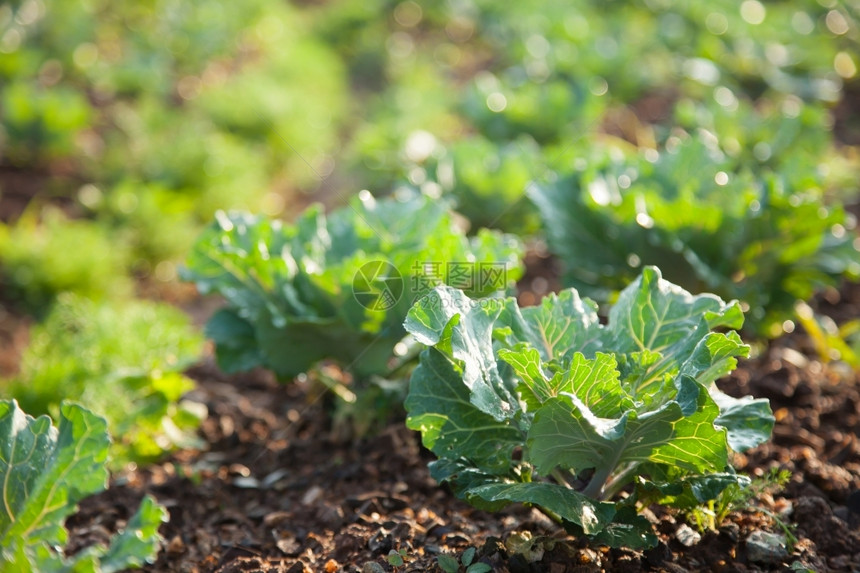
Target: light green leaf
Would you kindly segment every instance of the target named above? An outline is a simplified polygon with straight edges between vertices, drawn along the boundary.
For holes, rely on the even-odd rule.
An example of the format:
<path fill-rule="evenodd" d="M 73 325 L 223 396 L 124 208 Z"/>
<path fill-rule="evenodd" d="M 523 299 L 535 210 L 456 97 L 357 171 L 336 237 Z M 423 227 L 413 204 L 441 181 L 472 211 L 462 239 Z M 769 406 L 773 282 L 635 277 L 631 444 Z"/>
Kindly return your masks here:
<path fill-rule="evenodd" d="M 405 405 L 408 413 L 407 426 L 422 433 L 424 445 L 440 456 L 448 456 L 455 451 L 457 457 L 465 457 L 482 469 L 498 475 L 508 472 L 512 464 L 512 449 L 522 442 L 522 433 L 511 420 L 499 421 L 470 403 L 470 393 L 462 381 L 462 376 L 448 358 L 435 349 L 427 349 L 422 354 L 420 364 L 412 374 L 409 394 Z"/>
<path fill-rule="evenodd" d="M 592 361 L 579 352 L 573 354 L 570 364 L 566 368 L 558 370 L 548 379 L 542 368 L 539 354 L 537 349 L 521 346 L 515 350 L 500 349 L 497 355 L 511 365 L 521 382 L 517 389 L 532 411 L 536 410 L 549 399 L 564 393 L 575 394 L 596 416 L 607 418 L 619 414 L 633 405 L 632 401 L 619 382 L 619 374 L 614 356 L 598 352 Z"/>
<path fill-rule="evenodd" d="M 730 337 L 722 347 L 715 343 L 711 327 L 739 327 L 744 319 L 736 302 L 727 304 L 710 294 L 693 295 L 662 279 L 659 269 L 645 268 L 641 276 L 622 292 L 616 305 L 610 310 L 606 345 L 620 354 L 625 354 L 625 385 L 634 398 L 652 402 L 666 385 L 667 376 L 674 377 L 680 375 L 682 365 L 687 364 L 686 373 L 704 379 L 708 379 L 734 365 L 733 356 L 743 355 L 747 350 L 736 337 Z M 712 357 L 711 351 L 722 353 Z"/>
<path fill-rule="evenodd" d="M 719 409 L 706 391 L 690 378 L 682 377 L 679 382 L 690 389 L 695 388 L 699 391 L 695 398 L 696 403 L 693 411 L 685 414 L 683 418 L 674 423 L 672 439 L 654 449 L 650 457 L 652 461 L 670 466 L 679 466 L 694 472 L 721 472 L 728 464 L 727 439 L 725 430 L 715 426 L 715 420 L 719 414 Z M 679 392 L 679 397 L 684 394 L 683 390 Z"/>
<path fill-rule="evenodd" d="M 140 566 L 149 561 L 157 552 L 162 539 L 158 532 L 160 525 L 167 522 L 169 518 L 168 512 L 163 506 L 159 505 L 153 497 L 147 495 L 143 499 L 138 510 L 121 533 L 112 538 L 109 548 L 100 559 L 101 573 L 110 573 Z"/>
<path fill-rule="evenodd" d="M 76 405 L 66 404 L 62 406 L 59 428 L 54 428 L 46 415 L 33 419 L 20 410 L 16 402 L 2 401 L 0 405 L 0 477 L 2 481 L 2 511 L 0 515 L 0 546 L 7 548 L 22 547 L 30 539 L 61 545 L 67 538 L 63 525 L 65 518 L 73 512 L 79 500 L 106 487 L 108 473 L 104 466 L 109 444 L 105 420 Z"/>
<path fill-rule="evenodd" d="M 444 352 L 461 365 L 460 383 L 469 391 L 468 398 L 475 407 L 499 420 L 511 419 L 516 411 L 517 399 L 507 381 L 501 376 L 493 350 L 492 340 L 495 321 L 506 301 L 499 299 L 485 299 L 481 301 L 473 301 L 461 291 L 448 287 L 437 287 L 433 292 L 419 301 L 410 311 L 404 324 L 407 330 L 420 342 Z"/>
<path fill-rule="evenodd" d="M 557 467 L 578 472 L 590 468 L 595 468 L 595 479 L 604 480 L 624 465 L 651 462 L 682 466 L 696 472 L 718 471 L 724 468 L 727 462 L 725 432 L 715 427 L 713 421 L 720 411 L 700 386 L 690 378 L 681 378 L 676 398 L 655 410 L 643 413 L 630 410 L 615 418 L 598 418 L 575 395 L 563 395 L 548 401 L 537 411 L 528 436 L 529 459 L 540 473 L 547 475 Z"/>
<path fill-rule="evenodd" d="M 613 351 L 621 353 L 647 351 L 659 353 L 662 359 L 649 368 L 646 379 L 651 380 L 659 378 L 661 374 L 671 372 L 674 365 L 682 363 L 693 351 L 700 341 L 707 337 L 711 329 L 716 327 L 739 328 L 744 320 L 737 302 L 727 304 L 714 295 L 704 294 L 695 296 L 677 286 L 662 279 L 660 271 L 652 267 L 643 269 L 642 275 L 620 294 L 618 300 L 609 313 L 608 333 L 610 338 L 607 344 Z"/>
<path fill-rule="evenodd" d="M 679 375 L 688 375 L 694 378 L 701 384 L 706 386 L 734 370 L 737 364 L 737 357 L 746 357 L 749 352 L 749 346 L 743 344 L 738 334 L 733 331 L 726 333 L 709 333 L 704 339 L 700 340 L 687 359 L 683 361 L 679 369 Z"/>
<path fill-rule="evenodd" d="M 0 481 L 3 485 L 0 518 L 0 570 L 12 572 L 41 572 L 110 573 L 141 565 L 154 557 L 162 539 L 158 533 L 159 526 L 167 520 L 167 511 L 150 497 L 145 497 L 138 512 L 132 517 L 124 531 L 113 537 L 109 547 L 93 546 L 67 559 L 58 550 L 67 542 L 66 518 L 74 512 L 78 501 L 106 487 L 108 475 L 105 465 L 109 444 L 105 420 L 77 405 L 65 403 L 61 406 L 59 427 L 54 427 L 47 416 L 33 418 L 23 413 L 14 401 L 0 401 Z"/>
<path fill-rule="evenodd" d="M 561 358 L 574 351 L 581 352 L 588 356 L 601 348 L 603 335 L 596 306 L 592 301 L 581 298 L 575 290 L 569 289 L 557 294 L 552 293 L 543 298 L 539 306 L 521 308 L 511 299 L 505 305 L 497 322 L 497 327 L 510 348 L 519 343 L 526 343 L 539 351 L 542 361 L 548 361 L 553 358 Z"/>
<path fill-rule="evenodd" d="M 684 417 L 678 402 L 671 402 L 657 411 L 640 416 L 633 410 L 626 411 L 621 417 L 612 419 L 598 418 L 574 395 L 567 394 L 547 401 L 537 412 L 528 435 L 529 460 L 541 474 L 547 475 L 558 467 L 580 471 L 590 468 L 605 469 L 607 475 L 626 462 L 647 462 L 656 448 L 670 441 L 674 435 L 674 423 Z"/>

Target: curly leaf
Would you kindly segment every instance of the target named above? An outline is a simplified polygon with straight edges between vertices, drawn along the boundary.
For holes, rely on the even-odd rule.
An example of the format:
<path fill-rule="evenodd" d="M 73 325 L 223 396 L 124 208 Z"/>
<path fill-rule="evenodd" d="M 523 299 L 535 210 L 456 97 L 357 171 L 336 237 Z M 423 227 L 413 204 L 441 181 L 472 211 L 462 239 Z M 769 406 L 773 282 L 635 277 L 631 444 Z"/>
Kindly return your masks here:
<path fill-rule="evenodd" d="M 517 399 L 510 386 L 500 373 L 491 342 L 495 323 L 505 301 L 498 299 L 487 299 L 476 305 L 464 292 L 448 287 L 438 287 L 433 292 L 416 303 L 407 316 L 404 326 L 421 343 L 434 346 L 462 365 L 462 373 L 459 381 L 468 391 L 468 399 L 474 406 L 498 420 L 510 418 L 515 410 Z"/>
<path fill-rule="evenodd" d="M 524 349 L 501 349 L 498 353 L 501 358 L 510 364 L 521 381 L 517 389 L 531 410 L 536 410 L 546 401 L 563 393 L 573 394 L 586 405 L 596 417 L 608 418 L 634 406 L 632 400 L 621 384 L 614 356 L 598 352 L 592 361 L 579 352 L 574 354 L 568 368 L 557 370 L 549 379 L 544 372 L 537 349 L 525 347 Z"/>
<path fill-rule="evenodd" d="M 662 279 L 659 269 L 649 268 L 622 292 L 605 326 L 599 322 L 593 305 L 570 290 L 545 298 L 541 306 L 519 309 L 514 299 L 474 301 L 461 292 L 441 286 L 414 306 L 404 325 L 418 341 L 434 347 L 421 355 L 407 401 L 409 427 L 422 431 L 425 444 L 441 458 L 432 464 L 432 476 L 448 482 L 456 494 L 483 509 L 497 509 L 505 502 L 531 503 L 601 542 L 639 547 L 652 546 L 656 538 L 629 504 L 616 503 L 616 512 L 594 517 L 594 504 L 613 497 L 641 473 L 649 474 L 660 488 L 670 479 L 720 474 L 728 468 L 729 444 L 745 447 L 762 439 L 770 430 L 770 415 L 766 402 L 733 402 L 721 397 L 713 387 L 714 380 L 730 371 L 748 350 L 735 332 L 717 333 L 712 328 L 739 328 L 743 318 L 737 303 L 727 304 L 713 295 L 693 295 Z M 702 495 L 720 485 L 716 481 L 695 483 Z"/>
<path fill-rule="evenodd" d="M 531 307 L 521 308 L 513 301 L 509 301 L 504 307 L 497 322 L 498 334 L 511 348 L 518 343 L 525 343 L 538 350 L 543 361 L 566 356 L 574 350 L 589 355 L 603 346 L 603 331 L 599 321 L 596 305 L 591 300 L 581 298 L 575 290 L 569 289 L 557 294 L 552 293 L 544 297 L 540 305 Z"/>

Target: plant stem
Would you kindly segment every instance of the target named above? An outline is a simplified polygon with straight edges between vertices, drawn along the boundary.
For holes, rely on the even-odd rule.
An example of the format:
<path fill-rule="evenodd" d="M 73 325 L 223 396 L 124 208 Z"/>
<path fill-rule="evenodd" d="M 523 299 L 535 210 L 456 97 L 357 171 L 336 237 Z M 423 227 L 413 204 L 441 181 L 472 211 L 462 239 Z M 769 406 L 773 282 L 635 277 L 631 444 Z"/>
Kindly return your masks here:
<path fill-rule="evenodd" d="M 342 383 L 330 377 L 323 373 L 318 371 L 318 379 L 339 398 L 345 402 L 350 403 L 355 403 L 358 397 Z"/>
<path fill-rule="evenodd" d="M 590 482 L 582 491 L 583 494 L 594 499 L 600 500 L 603 499 L 603 490 L 605 485 L 611 474 L 614 465 L 609 465 L 596 470 Z"/>
<path fill-rule="evenodd" d="M 558 467 L 552 470 L 550 475 L 561 485 L 569 489 L 574 489 L 562 473 Z"/>
<path fill-rule="evenodd" d="M 607 499 L 613 497 L 621 488 L 627 484 L 627 480 L 632 473 L 636 470 L 638 464 L 634 463 L 630 463 L 629 465 L 610 479 L 604 488 L 603 497 Z"/>

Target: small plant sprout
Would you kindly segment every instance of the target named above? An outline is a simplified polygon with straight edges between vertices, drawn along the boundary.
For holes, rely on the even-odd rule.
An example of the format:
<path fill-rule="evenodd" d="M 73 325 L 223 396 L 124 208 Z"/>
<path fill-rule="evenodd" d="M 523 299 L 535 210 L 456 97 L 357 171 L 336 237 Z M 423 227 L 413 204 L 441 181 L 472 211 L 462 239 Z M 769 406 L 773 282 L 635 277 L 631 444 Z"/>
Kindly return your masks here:
<path fill-rule="evenodd" d="M 409 555 L 407 549 L 401 548 L 396 550 L 394 549 L 390 550 L 387 556 L 386 555 L 386 560 L 390 565 L 396 569 L 403 566 L 409 559 Z"/>
<path fill-rule="evenodd" d="M 769 472 L 761 477 L 754 478 L 746 488 L 734 484 L 727 487 L 714 499 L 710 500 L 704 504 L 699 504 L 688 512 L 691 521 L 703 532 L 707 530 L 715 531 L 723 524 L 730 513 L 736 511 L 759 511 L 771 517 L 786 534 L 789 541 L 796 540 L 782 520 L 772 512 L 755 504 L 755 500 L 764 494 L 770 494 L 784 487 L 791 478 L 791 473 L 787 470 L 781 470 L 772 467 Z"/>
<path fill-rule="evenodd" d="M 467 573 L 486 573 L 492 570 L 492 566 L 486 563 L 474 561 L 476 554 L 476 548 L 470 547 L 463 552 L 460 558 L 459 562 L 454 556 L 446 554 L 440 554 L 437 558 L 437 563 L 442 570 L 446 573 L 459 573 L 464 570 Z"/>

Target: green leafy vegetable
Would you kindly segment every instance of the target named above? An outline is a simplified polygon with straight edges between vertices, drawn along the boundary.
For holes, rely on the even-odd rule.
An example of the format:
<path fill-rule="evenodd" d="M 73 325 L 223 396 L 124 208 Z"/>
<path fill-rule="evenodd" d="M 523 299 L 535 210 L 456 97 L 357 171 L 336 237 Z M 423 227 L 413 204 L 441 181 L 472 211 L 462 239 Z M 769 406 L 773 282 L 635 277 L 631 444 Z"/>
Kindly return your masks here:
<path fill-rule="evenodd" d="M 542 163 L 540 151 L 534 141 L 526 137 L 500 146 L 478 135 L 454 143 L 446 148 L 444 155 L 428 163 L 428 176 L 440 185 L 444 191 L 455 198 L 457 211 L 468 217 L 474 226 L 498 228 L 523 235 L 532 233 L 538 228 L 538 218 L 534 205 L 524 198 L 524 190 L 535 175 L 535 171 Z"/>
<path fill-rule="evenodd" d="M 622 503 L 611 500 L 625 486 L 640 487 L 636 476 L 648 476 L 650 485 L 689 481 L 696 496 L 710 500 L 731 483 L 743 485 L 749 481 L 732 473 L 727 460 L 731 448 L 743 450 L 768 440 L 774 421 L 766 401 L 730 398 L 718 390 L 712 382 L 736 367 L 736 359 L 749 351 L 735 332 L 714 330 L 740 328 L 744 319 L 737 302 L 727 304 L 712 294 L 695 296 L 662 279 L 658 270 L 650 267 L 620 295 L 605 326 L 599 322 L 594 302 L 581 299 L 574 289 L 546 297 L 540 306 L 519 308 L 513 298 L 472 300 L 458 290 L 441 286 L 415 304 L 405 322 L 406 330 L 427 346 L 413 375 L 406 404 L 409 428 L 421 431 L 424 444 L 440 458 L 430 465 L 435 479 L 449 482 L 456 494 L 480 507 L 493 510 L 513 501 L 536 505 L 572 529 L 614 545 L 646 546 L 656 542 L 645 521 L 634 514 L 635 493 Z"/>
<path fill-rule="evenodd" d="M 598 120 L 604 110 L 605 104 L 599 97 L 590 92 L 587 82 L 572 82 L 559 75 L 551 79 L 525 80 L 521 77 L 522 71 L 515 68 L 498 77 L 487 72 L 477 76 L 473 88 L 467 92 L 463 104 L 463 111 L 483 134 L 496 141 L 512 140 L 523 134 L 527 134 L 542 144 L 552 143 L 564 136 L 573 136 L 591 128 Z"/>
<path fill-rule="evenodd" d="M 377 201 L 366 191 L 348 206 L 324 216 L 319 207 L 309 208 L 292 226 L 245 214 L 219 214 L 215 223 L 198 241 L 183 276 L 195 282 L 202 293 L 218 292 L 226 298 L 229 306 L 218 312 L 207 325 L 207 334 L 215 340 L 218 363 L 228 373 L 262 365 L 287 378 L 305 371 L 324 358 L 334 358 L 361 377 L 385 373 L 394 347 L 406 335 L 401 323 L 414 300 L 445 280 L 481 296 L 504 290 L 519 274 L 520 244 L 514 237 L 484 230 L 468 239 L 444 204 L 421 195 Z"/>
<path fill-rule="evenodd" d="M 72 292 L 94 299 L 119 298 L 132 292 L 132 286 L 126 275 L 127 250 L 116 244 L 107 230 L 98 224 L 85 221 L 69 220 L 57 209 L 46 209 L 41 221 L 28 213 L 11 225 L 0 224 L 0 286 L 11 300 L 40 317 L 44 316 L 61 292 Z"/>
<path fill-rule="evenodd" d="M 474 561 L 477 551 L 476 547 L 469 547 L 462 554 L 459 561 L 454 556 L 446 554 L 439 554 L 437 558 L 437 563 L 441 569 L 447 573 L 459 573 L 461 566 L 466 573 L 486 573 L 493 570 L 492 565 L 478 561 Z"/>
<path fill-rule="evenodd" d="M 542 214 L 551 248 L 564 262 L 566 283 L 603 302 L 634 277 L 641 265 L 658 265 L 670 280 L 695 292 L 715 292 L 726 299 L 738 299 L 748 307 L 753 330 L 771 337 L 782 333 L 782 322 L 792 317 L 795 302 L 808 299 L 817 287 L 837 284 L 841 277 L 860 277 L 860 257 L 850 230 L 854 224 L 841 207 L 824 205 L 821 192 L 806 179 L 794 181 L 772 173 L 756 179 L 749 170 L 739 169 L 710 139 L 693 138 L 677 139 L 652 164 L 645 156 L 627 161 L 606 161 L 572 173 L 553 184 L 529 187 L 529 194 Z"/>
<path fill-rule="evenodd" d="M 54 427 L 47 416 L 33 418 L 23 412 L 15 401 L 2 400 L 0 404 L 0 479 L 2 498 L 0 511 L 0 570 L 12 572 L 38 571 L 47 573 L 64 571 L 109 573 L 139 566 L 153 558 L 161 540 L 158 530 L 161 523 L 167 521 L 167 511 L 147 495 L 138 511 L 129 521 L 126 529 L 113 537 L 109 547 L 93 546 L 67 558 L 57 549 L 66 543 L 68 534 L 63 524 L 81 499 L 105 489 L 109 477 L 105 466 L 110 442 L 106 421 L 78 405 L 65 403 L 61 406 L 58 427 Z"/>
<path fill-rule="evenodd" d="M 31 343 L 22 357 L 21 373 L 14 379 L 0 384 L 4 393 L 17 399 L 25 410 L 33 414 L 59 415 L 61 400 L 73 399 L 107 419 L 110 433 L 118 438 L 111 448 L 111 465 L 117 468 L 130 461 L 141 462 L 155 459 L 173 447 L 195 445 L 194 431 L 205 414 L 204 405 L 183 400 L 183 395 L 193 388 L 193 382 L 181 373 L 200 356 L 202 341 L 182 312 L 169 306 L 140 301 L 104 304 L 66 293 L 62 295 L 46 321 L 33 329 Z"/>

